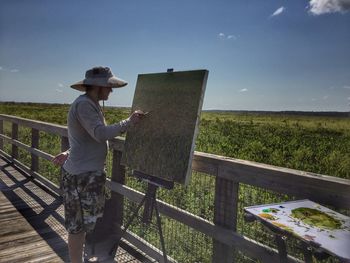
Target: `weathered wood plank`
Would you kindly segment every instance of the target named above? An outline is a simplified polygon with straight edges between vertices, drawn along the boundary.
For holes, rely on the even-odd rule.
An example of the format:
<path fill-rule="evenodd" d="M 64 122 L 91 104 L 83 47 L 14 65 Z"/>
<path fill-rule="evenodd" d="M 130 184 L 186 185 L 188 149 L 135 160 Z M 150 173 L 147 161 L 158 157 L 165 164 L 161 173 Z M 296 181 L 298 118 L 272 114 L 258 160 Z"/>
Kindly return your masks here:
<path fill-rule="evenodd" d="M 259 187 L 275 191 L 279 193 L 288 194 L 301 198 L 307 198 L 318 202 L 335 206 L 341 208 L 350 208 L 350 180 L 324 175 L 307 172 L 291 169 L 253 162 L 225 157 L 211 154 L 196 152 L 194 160 L 193 168 L 198 171 L 203 172 L 213 172 L 214 174 L 226 179 Z"/>
<path fill-rule="evenodd" d="M 16 240 L 23 240 L 27 238 L 29 241 L 36 238 L 39 234 L 46 234 L 51 232 L 54 230 L 55 232 L 55 229 L 49 227 L 42 229 L 38 230 L 23 230 L 23 226 L 20 230 L 10 231 L 12 230 L 8 228 L 10 227 L 6 225 L 6 227 L 8 234 L 3 234 L 1 235 L 0 246 L 0 250 L 5 247 L 12 246 Z M 18 224 L 19 226 L 19 224 L 23 225 L 21 221 L 22 220 L 17 220 Z M 60 227 L 64 228 L 63 227 L 62 224 Z M 67 239 L 64 236 L 63 239 Z M 21 218 L 23 221 L 23 216 Z"/>
<path fill-rule="evenodd" d="M 205 173 L 210 175 L 217 176 L 218 174 L 218 169 L 220 162 L 219 156 L 211 154 L 208 154 L 196 151 L 193 158 L 192 165 L 192 169 L 195 171 Z"/>
<path fill-rule="evenodd" d="M 23 118 L 19 117 L 15 117 L 10 115 L 0 114 L 0 120 L 3 120 L 27 127 L 36 129 L 42 131 L 49 132 L 47 133 L 55 134 L 68 137 L 68 132 L 66 126 L 65 126 L 49 123 L 33 120 Z"/>
<path fill-rule="evenodd" d="M 45 240 L 41 239 L 37 240 L 34 240 L 30 242 L 22 243 L 18 242 L 13 245 L 13 247 L 1 250 L 0 255 L 0 262 L 30 262 L 34 259 L 36 259 L 42 255 L 49 255 L 57 262 L 64 262 L 64 260 L 58 256 L 54 250 L 47 243 L 55 243 L 55 248 L 59 249 L 60 248 L 65 248 L 66 250 L 67 244 L 64 242 L 59 242 L 60 238 L 56 238 L 54 239 L 49 239 Z"/>
<path fill-rule="evenodd" d="M 6 224 L 2 224 L 0 239 L 0 262 L 25 262 L 42 254 L 51 254 L 53 259 L 57 262 L 63 262 L 63 260 L 59 257 L 42 237 L 38 234 L 34 235 L 32 234 L 36 231 L 33 228 L 24 217 L 20 215 L 20 214 L 13 205 L 11 210 L 10 215 L 17 214 L 17 221 L 10 221 Z M 5 207 L 11 206 L 11 202 L 7 198 L 1 191 L 0 193 L 0 204 L 7 206 Z M 9 237 L 13 233 L 16 238 L 9 242 Z M 19 238 L 18 233 L 20 232 L 23 236 Z M 66 246 L 65 242 L 63 246 Z M 3 241 L 6 239 L 6 242 Z"/>

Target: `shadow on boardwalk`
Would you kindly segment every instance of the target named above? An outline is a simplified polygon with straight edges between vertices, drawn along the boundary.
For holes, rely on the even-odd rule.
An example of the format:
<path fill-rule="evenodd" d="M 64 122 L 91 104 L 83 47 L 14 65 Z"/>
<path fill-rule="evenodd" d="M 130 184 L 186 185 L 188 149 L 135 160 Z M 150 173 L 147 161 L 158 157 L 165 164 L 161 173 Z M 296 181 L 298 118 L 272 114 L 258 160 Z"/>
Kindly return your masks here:
<path fill-rule="evenodd" d="M 67 234 L 64 227 L 64 211 L 61 197 L 55 193 L 35 182 L 27 175 L 20 170 L 10 164 L 0 156 L 0 222 L 1 226 L 0 231 L 0 262 L 69 262 L 67 243 Z M 148 260 L 144 260 L 140 261 L 136 259 L 122 248 L 128 248 L 124 246 L 118 248 L 116 258 L 118 262 L 151 262 Z M 110 248 L 111 240 L 107 240 L 96 245 L 96 252 L 106 250 L 105 247 Z M 99 262 L 115 262 L 115 259 L 110 258 Z"/>

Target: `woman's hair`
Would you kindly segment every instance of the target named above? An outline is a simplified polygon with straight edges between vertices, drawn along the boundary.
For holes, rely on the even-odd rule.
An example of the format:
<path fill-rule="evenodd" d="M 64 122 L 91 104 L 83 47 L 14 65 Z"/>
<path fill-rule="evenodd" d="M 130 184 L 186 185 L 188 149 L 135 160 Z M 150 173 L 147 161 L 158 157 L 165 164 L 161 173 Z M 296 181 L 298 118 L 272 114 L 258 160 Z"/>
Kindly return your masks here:
<path fill-rule="evenodd" d="M 85 85 L 86 91 L 87 92 L 88 92 L 96 87 L 92 85 Z"/>

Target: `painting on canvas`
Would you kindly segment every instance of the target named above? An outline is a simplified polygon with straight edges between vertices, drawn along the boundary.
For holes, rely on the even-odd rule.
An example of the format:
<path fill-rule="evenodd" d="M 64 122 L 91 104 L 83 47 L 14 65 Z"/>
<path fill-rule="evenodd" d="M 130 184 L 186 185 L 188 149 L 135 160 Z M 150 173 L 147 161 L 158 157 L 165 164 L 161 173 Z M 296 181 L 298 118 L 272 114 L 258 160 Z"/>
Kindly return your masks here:
<path fill-rule="evenodd" d="M 191 164 L 193 155 L 195 139 L 198 132 L 198 126 L 208 74 L 208 70 L 192 70 L 194 71 L 173 72 L 146 74 L 139 74 L 133 101 L 132 110 L 141 110 L 146 113 L 145 117 L 136 126 L 129 129 L 126 136 L 125 149 L 123 156 L 122 163 L 134 170 L 168 181 L 176 182 L 184 184 L 188 182 L 191 172 Z"/>

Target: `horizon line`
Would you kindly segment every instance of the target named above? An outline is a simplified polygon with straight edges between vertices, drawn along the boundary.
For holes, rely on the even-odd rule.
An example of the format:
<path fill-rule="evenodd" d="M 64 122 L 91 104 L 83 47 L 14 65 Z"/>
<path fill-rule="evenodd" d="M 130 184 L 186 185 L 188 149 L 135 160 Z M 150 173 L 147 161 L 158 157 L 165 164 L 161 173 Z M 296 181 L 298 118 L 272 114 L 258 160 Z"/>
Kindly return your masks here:
<path fill-rule="evenodd" d="M 241 110 L 235 109 L 221 109 L 214 108 L 210 109 L 202 109 L 202 111 L 209 112 L 261 112 L 270 113 L 268 112 L 275 113 L 291 113 L 295 112 L 314 113 L 350 113 L 350 111 L 325 110 L 320 111 L 312 110 L 260 110 L 255 110 L 239 109 Z M 29 104 L 33 104 L 54 105 L 68 105 L 66 106 L 72 105 L 69 103 L 60 103 L 40 102 L 28 102 L 8 101 L 1 101 L 0 99 L 0 104 Z M 105 106 L 105 108 L 122 108 L 129 109 L 133 106 Z"/>

